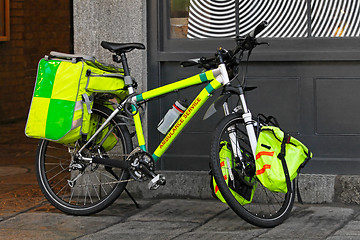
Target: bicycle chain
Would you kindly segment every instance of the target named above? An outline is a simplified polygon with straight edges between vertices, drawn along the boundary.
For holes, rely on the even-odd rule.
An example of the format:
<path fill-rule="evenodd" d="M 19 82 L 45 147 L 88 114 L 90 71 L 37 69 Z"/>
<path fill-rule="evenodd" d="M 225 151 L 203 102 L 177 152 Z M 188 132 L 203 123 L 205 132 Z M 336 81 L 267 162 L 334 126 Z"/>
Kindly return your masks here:
<path fill-rule="evenodd" d="M 98 184 L 82 185 L 76 185 L 76 187 L 81 187 L 96 186 L 105 185 L 116 184 L 126 182 L 134 181 L 134 179 L 129 179 L 127 180 L 117 181 L 104 183 Z"/>

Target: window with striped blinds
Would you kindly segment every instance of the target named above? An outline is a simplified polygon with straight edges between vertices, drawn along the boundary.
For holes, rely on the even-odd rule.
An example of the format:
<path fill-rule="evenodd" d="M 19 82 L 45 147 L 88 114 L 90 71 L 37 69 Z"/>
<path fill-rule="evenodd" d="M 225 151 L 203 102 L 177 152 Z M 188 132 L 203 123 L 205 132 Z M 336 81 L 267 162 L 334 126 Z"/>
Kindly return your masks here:
<path fill-rule="evenodd" d="M 172 0 L 171 5 L 170 24 L 171 28 L 170 34 L 170 38 L 223 38 L 234 37 L 237 35 L 244 36 L 253 29 L 260 22 L 264 20 L 268 21 L 269 25 L 258 37 L 279 38 L 333 37 L 359 37 L 360 33 L 360 0 L 247 0 Z"/>

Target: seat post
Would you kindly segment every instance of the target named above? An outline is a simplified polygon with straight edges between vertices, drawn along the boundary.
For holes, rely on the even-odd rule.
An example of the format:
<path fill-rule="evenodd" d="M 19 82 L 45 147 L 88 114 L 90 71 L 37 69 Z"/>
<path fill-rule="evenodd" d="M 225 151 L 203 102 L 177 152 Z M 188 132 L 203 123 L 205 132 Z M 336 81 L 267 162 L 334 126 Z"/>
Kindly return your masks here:
<path fill-rule="evenodd" d="M 123 52 L 120 54 L 121 60 L 121 62 L 123 66 L 124 71 L 124 75 L 126 76 L 130 76 L 130 72 L 128 67 L 127 58 L 125 52 Z"/>
<path fill-rule="evenodd" d="M 128 88 L 129 94 L 133 94 L 134 92 L 133 84 L 134 84 L 133 78 L 130 76 L 130 72 L 129 69 L 125 52 L 122 52 L 121 54 L 120 52 L 121 62 L 123 66 L 124 72 L 124 82 L 125 84 Z"/>

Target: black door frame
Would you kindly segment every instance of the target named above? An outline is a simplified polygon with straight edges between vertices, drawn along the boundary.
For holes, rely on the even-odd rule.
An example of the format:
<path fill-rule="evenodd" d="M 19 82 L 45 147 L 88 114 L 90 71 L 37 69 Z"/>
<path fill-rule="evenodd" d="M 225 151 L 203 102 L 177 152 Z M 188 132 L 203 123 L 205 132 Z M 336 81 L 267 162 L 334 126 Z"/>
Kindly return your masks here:
<path fill-rule="evenodd" d="M 233 46 L 233 39 L 205 39 L 201 40 L 179 39 L 169 39 L 169 1 L 156 0 L 147 2 L 148 27 L 148 90 L 159 86 L 161 75 L 161 64 L 168 62 L 178 62 L 186 59 L 212 55 L 215 49 L 220 46 L 231 49 Z M 307 66 L 313 65 L 326 64 L 333 65 L 338 63 L 341 65 L 345 64 L 353 65 L 360 62 L 360 43 L 359 38 L 308 38 L 280 39 L 261 39 L 270 42 L 270 47 L 258 47 L 250 60 L 253 65 L 284 63 L 301 65 L 306 63 Z M 333 167 L 323 171 L 326 173 L 334 173 L 335 170 L 347 163 L 354 164 L 354 159 L 346 160 L 332 160 Z M 152 126 L 156 124 L 152 119 L 158 119 L 160 114 L 160 110 L 158 106 L 149 106 L 148 116 L 149 122 Z M 316 124 L 314 124 L 313 137 L 319 140 L 323 138 L 327 141 L 334 141 L 339 137 L 344 137 L 344 134 L 326 135 L 316 134 Z M 153 144 L 160 142 L 161 138 L 155 127 L 149 127 L 148 135 Z M 323 168 L 327 163 L 327 158 L 316 162 L 316 168 Z M 312 83 L 316 88 L 315 79 L 324 77 L 324 75 L 319 76 L 312 76 Z M 346 167 L 342 173 L 352 173 L 351 167 Z M 360 155 L 355 157 L 356 165 L 360 166 Z M 360 133 L 354 133 L 350 134 L 357 139 L 360 138 Z M 316 115 L 314 106 L 310 106 L 314 116 Z M 149 149 L 152 150 L 157 146 L 150 144 Z M 319 171 L 314 168 L 314 172 Z M 334 136 L 332 140 L 328 140 Z"/>

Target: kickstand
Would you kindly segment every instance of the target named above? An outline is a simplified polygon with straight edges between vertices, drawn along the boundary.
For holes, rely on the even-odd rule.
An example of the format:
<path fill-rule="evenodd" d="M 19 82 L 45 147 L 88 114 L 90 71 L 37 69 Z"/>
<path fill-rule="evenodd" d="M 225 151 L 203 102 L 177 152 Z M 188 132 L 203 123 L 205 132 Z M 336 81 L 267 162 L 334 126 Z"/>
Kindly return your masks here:
<path fill-rule="evenodd" d="M 125 191 L 134 203 L 136 207 L 137 208 L 138 208 L 139 210 L 140 206 L 133 197 L 127 189 L 126 188 L 124 189 Z"/>

